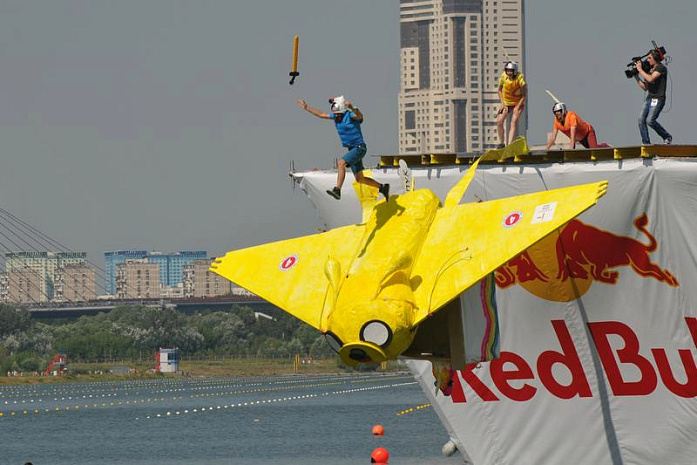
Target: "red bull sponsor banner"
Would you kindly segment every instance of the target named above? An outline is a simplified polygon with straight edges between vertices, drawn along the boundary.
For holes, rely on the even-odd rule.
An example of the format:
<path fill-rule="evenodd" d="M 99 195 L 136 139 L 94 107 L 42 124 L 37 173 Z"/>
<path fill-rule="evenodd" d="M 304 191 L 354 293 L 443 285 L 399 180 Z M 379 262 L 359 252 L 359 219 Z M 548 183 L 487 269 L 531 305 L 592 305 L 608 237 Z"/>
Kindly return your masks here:
<path fill-rule="evenodd" d="M 469 364 L 466 370 L 433 369 L 428 362 L 408 362 L 445 427 L 467 461 L 476 464 L 697 464 L 697 261 L 697 195 L 693 194 L 697 178 L 695 159 L 630 159 L 604 162 L 480 167 L 465 197 L 466 201 L 489 200 L 608 179 L 609 190 L 596 206 L 498 269 L 495 274 L 495 297 L 499 321 L 499 359 Z M 416 188 L 427 187 L 442 196 L 461 177 L 461 167 L 413 170 Z M 336 205 L 327 218 L 320 208 L 324 221 L 338 221 Z M 463 296 L 463 302 L 476 302 L 480 289 L 471 289 L 477 296 Z M 376 179 L 389 178 L 392 172 L 374 172 Z"/>

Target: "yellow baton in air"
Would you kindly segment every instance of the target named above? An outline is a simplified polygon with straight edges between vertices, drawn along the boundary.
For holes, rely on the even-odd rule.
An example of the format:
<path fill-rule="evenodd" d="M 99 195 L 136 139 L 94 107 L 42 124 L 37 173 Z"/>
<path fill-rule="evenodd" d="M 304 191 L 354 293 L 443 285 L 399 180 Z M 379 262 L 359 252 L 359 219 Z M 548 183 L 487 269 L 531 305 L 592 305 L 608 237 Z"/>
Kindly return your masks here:
<path fill-rule="evenodd" d="M 291 76 L 290 85 L 293 85 L 296 77 L 299 76 L 299 72 L 297 71 L 298 57 L 299 36 L 295 34 L 294 43 L 294 50 L 293 54 L 292 71 L 288 74 Z"/>

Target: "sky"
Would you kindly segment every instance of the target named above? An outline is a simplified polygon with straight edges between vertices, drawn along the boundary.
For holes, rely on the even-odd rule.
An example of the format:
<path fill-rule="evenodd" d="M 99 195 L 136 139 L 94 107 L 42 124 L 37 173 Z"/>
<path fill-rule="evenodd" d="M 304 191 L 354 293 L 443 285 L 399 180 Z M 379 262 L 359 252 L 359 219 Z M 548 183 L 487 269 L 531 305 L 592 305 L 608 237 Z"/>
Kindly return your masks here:
<path fill-rule="evenodd" d="M 211 256 L 242 247 L 313 233 L 322 224 L 308 199 L 298 188 L 293 191 L 288 173 L 291 160 L 297 169 L 332 168 L 334 158 L 343 153 L 333 125 L 302 111 L 295 103 L 299 97 L 326 111 L 327 98 L 344 94 L 365 113 L 364 135 L 371 155 L 398 153 L 397 100 L 399 89 L 399 0 L 301 0 L 266 2 L 233 0 L 178 1 L 174 0 L 22 0 L 0 2 L 0 137 L 3 163 L 0 172 L 0 206 L 69 248 L 88 252 L 90 260 L 101 264 L 106 250 L 137 249 L 168 251 L 207 250 Z M 644 96 L 633 81 L 625 78 L 623 70 L 632 57 L 646 53 L 652 39 L 665 46 L 671 57 L 669 99 L 660 121 L 673 135 L 675 143 L 697 143 L 694 133 L 696 96 L 690 85 L 697 73 L 697 35 L 694 28 L 697 6 L 695 0 L 587 0 L 582 2 L 526 1 L 526 77 L 529 89 L 529 142 L 542 144 L 552 124 L 551 100 L 543 90 L 549 89 L 594 126 L 600 139 L 617 146 L 640 144 L 637 121 Z M 288 84 L 294 34 L 300 34 L 299 77 L 293 87 Z"/>

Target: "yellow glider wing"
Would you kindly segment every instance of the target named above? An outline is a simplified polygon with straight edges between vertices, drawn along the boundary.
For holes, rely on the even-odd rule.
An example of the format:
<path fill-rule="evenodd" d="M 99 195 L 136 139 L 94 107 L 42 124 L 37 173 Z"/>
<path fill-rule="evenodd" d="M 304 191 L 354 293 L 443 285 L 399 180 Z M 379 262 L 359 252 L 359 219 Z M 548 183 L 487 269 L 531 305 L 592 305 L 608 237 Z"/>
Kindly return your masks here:
<path fill-rule="evenodd" d="M 367 223 L 372 213 L 374 207 L 378 202 L 378 197 L 379 193 L 377 188 L 363 183 L 353 182 L 353 186 L 356 193 L 357 194 L 362 211 L 362 219 L 361 223 Z M 372 172 L 369 170 L 364 170 L 363 173 L 366 177 L 372 178 Z"/>
<path fill-rule="evenodd" d="M 324 309 L 330 311 L 333 306 L 334 292 L 329 276 L 334 276 L 335 281 L 340 280 L 341 270 L 347 270 L 357 251 L 366 227 L 360 225 L 337 228 L 324 233 L 281 241 L 229 252 L 224 256 L 215 260 L 210 270 L 248 290 L 314 327 L 321 330 Z"/>
<path fill-rule="evenodd" d="M 420 277 L 420 284 L 414 293 L 418 308 L 415 320 L 417 324 L 484 277 L 593 205 L 604 195 L 607 189 L 607 181 L 558 189 L 485 202 L 456 205 L 439 209 L 429 231 L 427 238 L 412 271 L 412 279 Z"/>

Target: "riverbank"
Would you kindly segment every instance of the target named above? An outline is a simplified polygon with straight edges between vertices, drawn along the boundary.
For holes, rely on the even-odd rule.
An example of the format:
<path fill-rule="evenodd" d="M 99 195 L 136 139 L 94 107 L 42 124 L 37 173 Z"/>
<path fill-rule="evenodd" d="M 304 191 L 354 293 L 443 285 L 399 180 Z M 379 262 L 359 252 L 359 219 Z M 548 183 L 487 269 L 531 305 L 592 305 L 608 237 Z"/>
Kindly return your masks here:
<path fill-rule="evenodd" d="M 355 371 L 337 363 L 337 359 L 314 360 L 310 363 L 301 363 L 295 366 L 292 359 L 271 359 L 257 358 L 235 359 L 217 359 L 186 361 L 180 362 L 180 371 L 175 374 L 167 374 L 155 373 L 152 369 L 153 362 L 140 361 L 108 363 L 73 363 L 69 365 L 69 374 L 60 376 L 33 376 L 29 373 L 22 376 L 0 377 L 0 385 L 21 384 L 44 384 L 73 382 L 108 381 L 134 379 L 155 379 L 165 377 L 226 377 L 249 376 L 271 376 L 301 374 L 317 374 L 350 373 Z M 391 360 L 387 365 L 387 370 L 376 369 L 376 371 L 393 371 L 406 370 L 405 366 Z"/>

